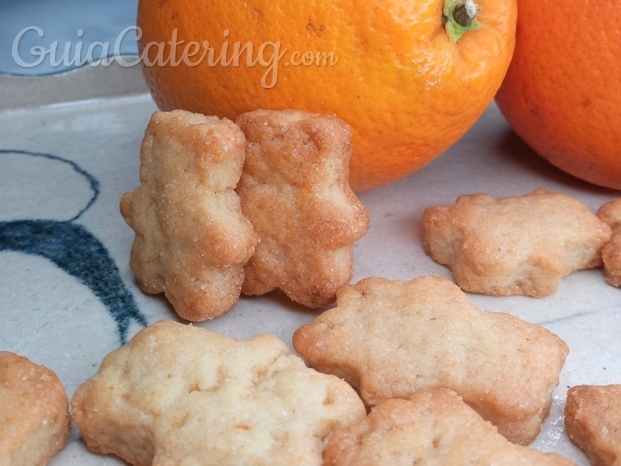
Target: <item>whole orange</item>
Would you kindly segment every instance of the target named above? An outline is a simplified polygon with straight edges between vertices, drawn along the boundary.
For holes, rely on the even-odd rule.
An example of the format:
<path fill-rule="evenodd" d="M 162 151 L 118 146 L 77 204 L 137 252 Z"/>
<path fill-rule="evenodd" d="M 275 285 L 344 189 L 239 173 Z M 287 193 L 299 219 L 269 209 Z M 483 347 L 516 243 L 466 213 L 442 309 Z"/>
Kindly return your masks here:
<path fill-rule="evenodd" d="M 492 101 L 509 64 L 514 45 L 516 16 L 516 0 L 481 0 L 477 7 L 472 0 L 353 0 L 319 0 L 311 2 L 299 0 L 140 0 L 138 9 L 139 45 L 144 75 L 157 105 L 164 111 L 177 108 L 234 119 L 241 113 L 259 108 L 276 109 L 292 108 L 317 113 L 334 114 L 348 123 L 352 129 L 354 150 L 350 166 L 350 182 L 354 190 L 361 191 L 392 182 L 424 166 L 457 141 L 474 123 Z"/>
<path fill-rule="evenodd" d="M 587 1 L 583 0 L 518 0 L 518 21 L 515 53 L 503 84 L 497 96 L 498 106 L 514 130 L 534 151 L 557 167 L 579 178 L 595 184 L 621 190 L 621 21 L 621 2 L 614 0 Z"/>

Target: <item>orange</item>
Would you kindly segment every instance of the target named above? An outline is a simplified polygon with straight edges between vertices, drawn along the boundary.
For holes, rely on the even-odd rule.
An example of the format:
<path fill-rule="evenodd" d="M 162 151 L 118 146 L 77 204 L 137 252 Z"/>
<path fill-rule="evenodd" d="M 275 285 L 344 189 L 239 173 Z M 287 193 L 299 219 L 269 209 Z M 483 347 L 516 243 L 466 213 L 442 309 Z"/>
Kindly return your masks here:
<path fill-rule="evenodd" d="M 480 0 L 477 10 L 472 1 L 444 0 L 253 0 L 242 2 L 231 0 L 139 0 L 137 24 L 142 33 L 139 43 L 144 75 L 157 105 L 164 110 L 179 108 L 233 119 L 241 113 L 259 108 L 270 109 L 292 108 L 317 113 L 334 114 L 348 123 L 352 129 L 354 150 L 350 165 L 350 182 L 354 190 L 361 191 L 392 182 L 424 166 L 452 145 L 473 125 L 493 99 L 509 64 L 514 45 L 516 16 L 515 0 Z M 470 25 L 464 12 L 476 17 Z M 450 37 L 446 28 L 458 32 Z M 467 25 L 461 32 L 458 22 Z"/>
<path fill-rule="evenodd" d="M 514 130 L 533 150 L 552 164 L 574 176 L 598 185 L 621 190 L 621 29 L 619 19 L 621 15 L 621 2 L 609 0 L 592 1 L 578 0 L 518 0 L 518 21 L 515 52 L 505 80 L 497 96 L 498 106 Z"/>

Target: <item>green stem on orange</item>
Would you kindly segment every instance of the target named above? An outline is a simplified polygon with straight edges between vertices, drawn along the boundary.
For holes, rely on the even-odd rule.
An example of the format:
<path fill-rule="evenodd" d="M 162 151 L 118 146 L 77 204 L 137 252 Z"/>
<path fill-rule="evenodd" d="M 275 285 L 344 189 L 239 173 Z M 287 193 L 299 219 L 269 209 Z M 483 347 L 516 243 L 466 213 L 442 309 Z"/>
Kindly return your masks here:
<path fill-rule="evenodd" d="M 443 10 L 443 19 L 445 29 L 450 40 L 456 44 L 466 32 L 477 29 L 481 26 L 476 17 L 478 12 L 478 7 L 473 0 L 446 0 Z"/>

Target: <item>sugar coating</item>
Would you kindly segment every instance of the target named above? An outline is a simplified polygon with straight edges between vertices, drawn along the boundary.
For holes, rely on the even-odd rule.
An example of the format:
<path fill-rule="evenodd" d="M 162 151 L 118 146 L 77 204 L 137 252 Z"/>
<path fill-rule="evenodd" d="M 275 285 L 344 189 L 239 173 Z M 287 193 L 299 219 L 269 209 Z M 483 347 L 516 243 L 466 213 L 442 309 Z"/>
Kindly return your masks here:
<path fill-rule="evenodd" d="M 529 444 L 534 440 L 550 410 L 553 394 L 569 348 L 561 339 L 544 328 L 505 313 L 483 311 L 470 303 L 467 297 L 456 285 L 441 277 L 421 277 L 405 282 L 372 277 L 341 288 L 337 295 L 337 306 L 325 312 L 294 333 L 293 344 L 296 350 L 314 369 L 342 377 L 359 390 L 361 397 L 369 407 L 389 398 L 404 398 L 418 390 L 440 386 L 454 390 L 485 419 L 491 421 L 508 440 L 520 444 Z"/>
<path fill-rule="evenodd" d="M 241 199 L 243 212 L 251 221 L 260 239 L 254 254 L 245 268 L 246 275 L 242 291 L 249 295 L 261 295 L 279 288 L 294 301 L 312 308 L 322 307 L 334 301 L 336 290 L 342 285 L 349 282 L 353 275 L 353 243 L 365 234 L 369 226 L 369 215 L 348 185 L 348 166 L 351 155 L 351 134 L 348 126 L 341 120 L 332 116 L 311 114 L 292 110 L 278 111 L 257 110 L 240 115 L 236 121 L 247 138 L 246 161 L 237 191 Z"/>
<path fill-rule="evenodd" d="M 117 455 L 133 465 L 275 465 L 320 465 L 326 437 L 336 429 L 365 417 L 364 405 L 352 388 L 342 380 L 311 370 L 274 335 L 258 335 L 249 340 L 237 340 L 200 328 L 167 321 L 161 321 L 137 333 L 130 343 L 106 356 L 97 374 L 78 388 L 72 400 L 73 417 L 89 449 L 94 452 Z"/>
<path fill-rule="evenodd" d="M 48 463 L 52 456 L 66 445 L 70 430 L 70 417 L 67 399 L 64 388 L 56 374 L 51 370 L 43 366 L 35 364 L 28 359 L 10 352 L 2 351 L 0 355 L 0 466 L 42 466 Z"/>
<path fill-rule="evenodd" d="M 562 277 L 581 269 L 596 267 L 602 264 L 601 250 L 610 237 L 610 228 L 593 214 L 581 203 L 572 197 L 542 189 L 538 189 L 523 196 L 496 199 L 486 194 L 479 194 L 460 196 L 454 206 L 431 207 L 425 210 L 422 221 L 424 250 L 433 260 L 450 268 L 455 281 L 464 291 L 501 296 L 511 295 L 544 296 L 556 292 Z"/>
<path fill-rule="evenodd" d="M 367 418 L 353 425 L 336 431 L 330 438 L 324 454 L 324 466 L 436 466 L 440 465 L 465 466 L 510 465 L 515 466 L 571 466 L 575 463 L 556 454 L 546 453 L 511 443 L 504 438 L 491 423 L 485 421 L 454 392 L 444 388 L 433 388 L 415 392 L 406 399 L 388 399 L 374 407 Z"/>
<path fill-rule="evenodd" d="M 250 223 L 242 214 L 239 198 L 234 190 L 240 177 L 245 154 L 245 138 L 239 128 L 229 120 L 177 110 L 170 112 L 154 112 L 146 130 L 141 149 L 140 186 L 122 197 L 120 207 L 123 217 L 135 233 L 129 264 L 144 292 L 157 294 L 163 292 L 181 317 L 193 321 L 204 321 L 221 315 L 232 309 L 238 301 L 244 276 L 243 267 L 252 254 L 257 240 Z"/>
<path fill-rule="evenodd" d="M 568 390 L 565 411 L 565 424 L 567 433 L 572 441 L 585 452 L 593 466 L 617 466 L 621 464 L 621 384 L 600 386 L 588 385 L 574 386 Z"/>
<path fill-rule="evenodd" d="M 602 257 L 604 268 L 604 274 L 607 282 L 611 285 L 621 287 L 621 197 L 601 206 L 597 213 L 598 218 L 610 226 L 612 233 L 611 239 L 605 244 L 602 250 Z"/>

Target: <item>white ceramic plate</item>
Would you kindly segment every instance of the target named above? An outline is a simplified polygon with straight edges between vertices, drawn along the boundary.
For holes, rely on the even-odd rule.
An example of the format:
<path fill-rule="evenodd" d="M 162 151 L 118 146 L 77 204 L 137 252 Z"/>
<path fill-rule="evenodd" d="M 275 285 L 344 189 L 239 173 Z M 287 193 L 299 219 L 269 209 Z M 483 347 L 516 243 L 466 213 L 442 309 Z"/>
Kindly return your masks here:
<path fill-rule="evenodd" d="M 0 349 L 16 352 L 51 368 L 60 376 L 70 397 L 79 384 L 95 373 L 104 356 L 128 339 L 145 324 L 177 317 L 164 299 L 143 294 L 136 286 L 127 262 L 134 235 L 118 213 L 119 196 L 138 185 L 138 156 L 142 135 L 155 106 L 146 92 L 138 69 L 99 69 L 85 68 L 61 76 L 34 78 L 0 77 L 0 195 L 0 231 L 23 234 L 0 243 Z M 431 205 L 452 204 L 461 193 L 485 192 L 498 197 L 524 194 L 540 186 L 577 197 L 593 211 L 620 193 L 589 185 L 564 174 L 533 154 L 511 131 L 493 104 L 479 122 L 447 153 L 421 171 L 399 182 L 359 195 L 371 214 L 371 230 L 355 246 L 356 271 L 354 281 L 371 275 L 404 280 L 431 274 L 450 278 L 450 272 L 427 257 L 422 249 L 420 221 L 423 210 Z M 570 443 L 564 431 L 562 414 L 567 388 L 577 384 L 621 383 L 621 291 L 606 284 L 600 269 L 579 272 L 563 279 L 558 292 L 546 298 L 469 296 L 482 309 L 507 312 L 548 328 L 569 343 L 570 353 L 555 392 L 553 410 L 533 448 L 557 452 L 587 466 L 585 456 Z M 273 333 L 290 345 L 292 332 L 318 314 L 291 303 L 279 293 L 258 298 L 242 298 L 237 307 L 226 316 L 199 325 L 234 337 L 249 337 L 257 333 Z M 75 428 L 68 446 L 54 457 L 51 464 L 85 466 L 124 464 L 117 459 L 89 454 L 83 445 Z"/>

